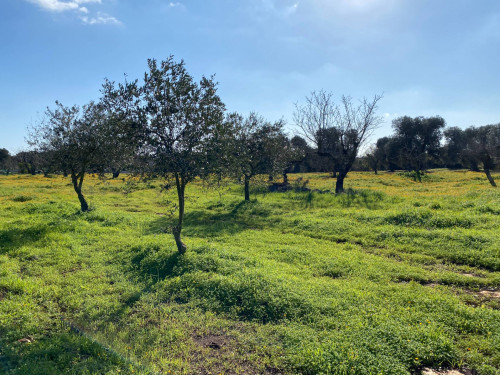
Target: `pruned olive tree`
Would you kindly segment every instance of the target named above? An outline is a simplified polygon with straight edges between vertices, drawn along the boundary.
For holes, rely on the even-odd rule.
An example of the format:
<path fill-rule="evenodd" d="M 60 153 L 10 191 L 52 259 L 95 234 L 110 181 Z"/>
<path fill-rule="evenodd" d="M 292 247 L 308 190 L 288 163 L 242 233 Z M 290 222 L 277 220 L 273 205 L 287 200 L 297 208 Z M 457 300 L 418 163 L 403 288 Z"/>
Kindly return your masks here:
<path fill-rule="evenodd" d="M 144 160 L 145 172 L 166 178 L 172 178 L 175 182 L 178 199 L 178 220 L 172 231 L 179 253 L 184 254 L 187 248 L 181 238 L 181 234 L 185 210 L 185 190 L 188 183 L 199 176 L 204 176 L 212 171 L 220 160 L 213 157 L 216 144 L 214 136 L 223 124 L 225 107 L 217 92 L 217 85 L 213 77 L 204 77 L 198 82 L 187 72 L 184 61 L 176 62 L 172 56 L 158 63 L 155 59 L 148 60 L 149 71 L 145 73 L 144 84 L 141 90 L 141 104 L 144 115 L 143 128 L 144 139 L 140 152 Z"/>
<path fill-rule="evenodd" d="M 262 174 L 270 175 L 277 174 L 282 174 L 284 170 L 288 167 L 290 161 L 288 157 L 286 148 L 288 144 L 286 136 L 283 131 L 284 121 L 280 120 L 272 123 L 255 113 L 251 113 L 248 117 L 244 118 L 240 115 L 236 114 L 230 114 L 230 120 L 233 124 L 232 126 L 234 135 L 233 142 L 233 153 L 232 174 L 238 178 L 243 177 L 244 183 L 244 191 L 245 201 L 250 201 L 250 181 L 254 176 Z"/>
<path fill-rule="evenodd" d="M 483 168 L 488 180 L 493 187 L 497 186 L 491 172 L 498 164 L 500 161 L 500 124 L 488 125 L 475 128 L 475 127 L 467 128 L 465 131 L 467 135 L 467 141 L 465 147 L 461 152 L 469 158 L 475 159 Z"/>
<path fill-rule="evenodd" d="M 344 189 L 344 180 L 351 168 L 362 146 L 372 133 L 382 122 L 381 117 L 377 116 L 378 103 L 383 96 L 377 94 L 370 100 L 364 97 L 357 105 L 350 96 L 342 96 L 339 103 L 334 102 L 332 93 L 321 90 L 312 92 L 307 98 L 304 105 L 295 104 L 294 120 L 304 136 L 317 147 L 318 154 L 329 158 L 334 164 L 334 174 L 337 173 L 336 193 L 342 193 Z"/>
<path fill-rule="evenodd" d="M 405 168 L 415 171 L 417 181 L 421 181 L 422 172 L 426 167 L 429 161 L 438 156 L 440 148 L 440 141 L 442 137 L 442 130 L 445 126 L 445 121 L 441 116 L 427 117 L 418 117 L 412 118 L 407 116 L 403 116 L 393 120 L 393 128 L 395 132 L 395 136 L 400 148 L 400 157 L 404 164 Z"/>

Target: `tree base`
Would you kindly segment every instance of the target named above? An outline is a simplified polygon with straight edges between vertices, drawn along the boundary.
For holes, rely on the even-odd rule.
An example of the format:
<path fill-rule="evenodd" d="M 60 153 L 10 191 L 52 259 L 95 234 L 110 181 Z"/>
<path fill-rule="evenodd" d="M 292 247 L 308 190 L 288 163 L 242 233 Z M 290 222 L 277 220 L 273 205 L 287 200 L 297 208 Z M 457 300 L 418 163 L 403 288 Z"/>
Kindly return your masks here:
<path fill-rule="evenodd" d="M 180 228 L 177 226 L 176 226 L 172 228 L 172 232 L 176 243 L 179 254 L 184 254 L 186 251 L 187 250 L 187 246 L 182 242 L 181 237 L 181 228 Z"/>

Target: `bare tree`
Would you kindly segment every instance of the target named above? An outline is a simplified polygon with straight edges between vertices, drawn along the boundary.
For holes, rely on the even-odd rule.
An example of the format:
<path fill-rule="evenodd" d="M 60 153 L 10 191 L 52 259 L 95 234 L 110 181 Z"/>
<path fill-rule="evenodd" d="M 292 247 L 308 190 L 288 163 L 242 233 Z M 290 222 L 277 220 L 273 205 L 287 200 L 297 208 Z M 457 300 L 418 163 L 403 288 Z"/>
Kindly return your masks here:
<path fill-rule="evenodd" d="M 321 90 L 317 92 L 313 91 L 307 98 L 304 105 L 295 104 L 294 119 L 295 123 L 301 130 L 304 136 L 317 147 L 319 155 L 328 157 L 334 164 L 334 172 L 338 172 L 335 193 L 342 193 L 344 189 L 344 180 L 351 169 L 361 147 L 383 120 L 376 113 L 381 95 L 376 95 L 370 100 L 364 98 L 356 106 L 350 96 L 342 96 L 339 104 L 334 102 L 332 93 Z"/>

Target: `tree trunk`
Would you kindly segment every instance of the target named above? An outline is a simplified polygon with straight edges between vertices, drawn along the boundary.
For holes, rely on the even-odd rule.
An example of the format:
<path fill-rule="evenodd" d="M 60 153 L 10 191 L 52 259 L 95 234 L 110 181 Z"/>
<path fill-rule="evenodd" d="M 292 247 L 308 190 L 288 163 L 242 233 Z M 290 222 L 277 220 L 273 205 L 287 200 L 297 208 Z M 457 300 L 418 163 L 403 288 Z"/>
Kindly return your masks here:
<path fill-rule="evenodd" d="M 184 209 L 185 201 L 184 197 L 185 189 L 185 182 L 184 178 L 176 173 L 175 175 L 177 191 L 178 195 L 179 209 L 178 225 L 173 227 L 172 231 L 177 247 L 179 254 L 184 254 L 187 249 L 186 245 L 182 242 L 181 238 L 181 234 L 184 214 Z"/>
<path fill-rule="evenodd" d="M 344 191 L 344 184 L 343 186 L 345 175 L 339 173 L 337 177 L 335 192 L 337 194 L 343 193 Z"/>
<path fill-rule="evenodd" d="M 84 212 L 88 211 L 89 209 L 88 203 L 86 202 L 85 198 L 82 193 L 82 187 L 84 176 L 82 172 L 80 176 L 78 176 L 74 173 L 73 172 L 71 177 L 75 192 L 76 192 L 81 205 L 81 211 Z"/>
<path fill-rule="evenodd" d="M 250 199 L 249 185 L 250 177 L 246 175 L 244 177 L 244 187 L 245 197 L 245 201 L 249 201 Z"/>
<path fill-rule="evenodd" d="M 374 174 L 377 175 L 378 173 L 378 172 L 377 168 L 374 168 Z"/>
<path fill-rule="evenodd" d="M 414 180 L 420 182 L 421 182 L 421 170 L 417 168 L 415 170 L 415 175 Z"/>
<path fill-rule="evenodd" d="M 284 172 L 283 173 L 283 185 L 286 186 L 288 185 L 288 176 L 286 171 Z"/>
<path fill-rule="evenodd" d="M 332 178 L 337 178 L 337 172 L 335 168 L 334 168 L 332 172 Z"/>
<path fill-rule="evenodd" d="M 484 171 L 490 183 L 493 187 L 497 187 L 497 186 L 492 176 L 491 175 L 490 170 L 488 169 L 484 169 Z"/>

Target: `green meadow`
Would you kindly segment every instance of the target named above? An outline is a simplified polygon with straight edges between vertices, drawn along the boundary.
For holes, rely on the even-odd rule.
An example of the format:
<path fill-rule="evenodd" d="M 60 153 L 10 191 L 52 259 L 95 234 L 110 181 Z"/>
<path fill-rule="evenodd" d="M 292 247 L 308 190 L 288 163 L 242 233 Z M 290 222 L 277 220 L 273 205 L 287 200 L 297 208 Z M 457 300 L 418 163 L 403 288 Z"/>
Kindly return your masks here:
<path fill-rule="evenodd" d="M 418 374 L 425 368 L 471 369 L 473 374 L 500 374 L 500 190 L 491 187 L 483 174 L 463 171 L 432 170 L 419 184 L 403 174 L 351 172 L 345 182 L 346 194 L 336 195 L 325 191 L 334 189 L 335 181 L 326 174 L 289 175 L 292 184 L 309 180 L 310 192 L 268 192 L 264 186 L 253 186 L 250 202 L 244 203 L 242 186 L 231 184 L 216 191 L 197 181 L 187 186 L 184 239 L 189 251 L 180 257 L 169 229 L 175 222 L 176 189 L 164 190 L 162 180 L 142 182 L 127 178 L 104 181 L 89 177 L 82 188 L 93 210 L 82 214 L 69 178 L 21 175 L 0 176 L 0 374 L 340 374 Z"/>

